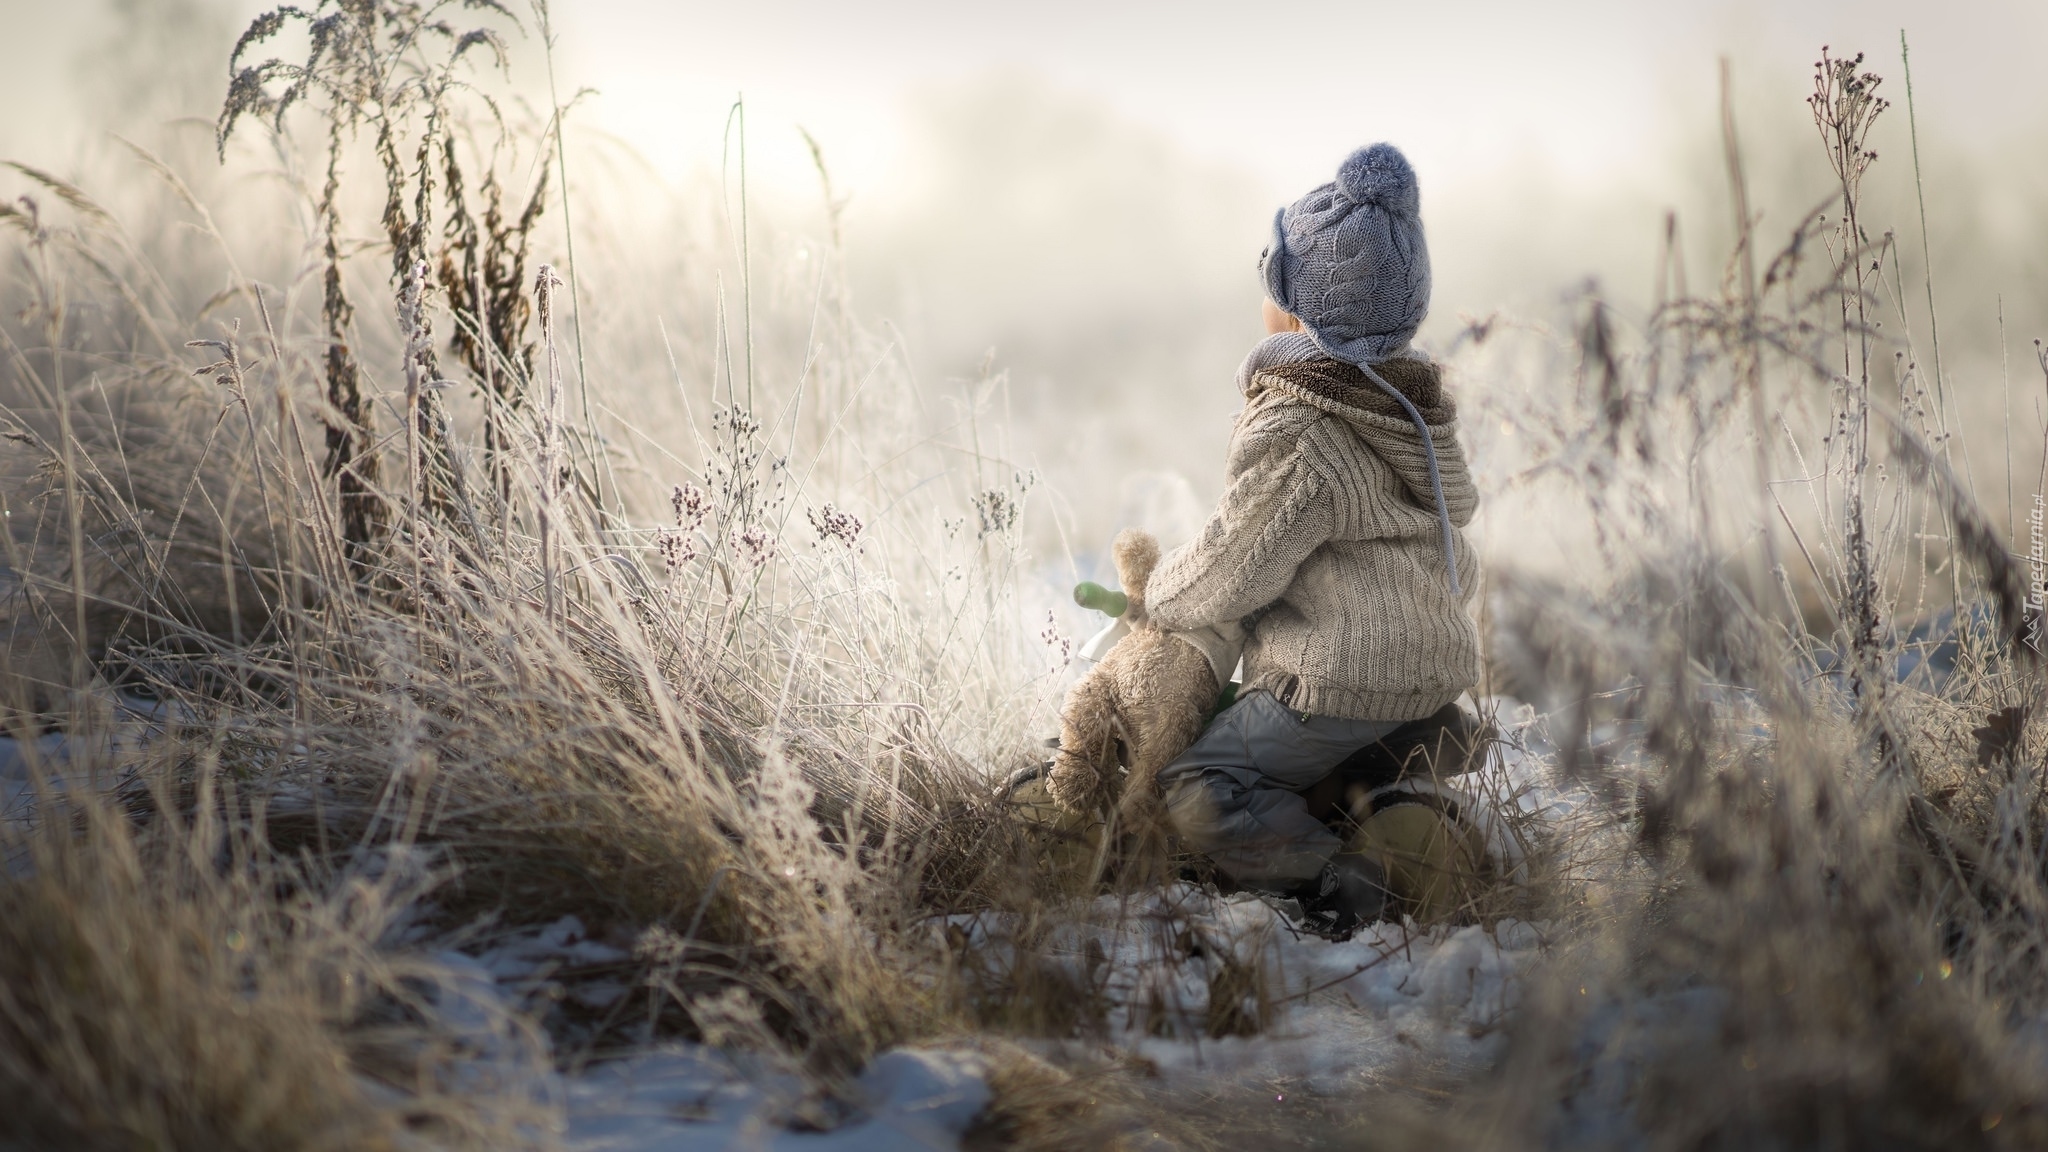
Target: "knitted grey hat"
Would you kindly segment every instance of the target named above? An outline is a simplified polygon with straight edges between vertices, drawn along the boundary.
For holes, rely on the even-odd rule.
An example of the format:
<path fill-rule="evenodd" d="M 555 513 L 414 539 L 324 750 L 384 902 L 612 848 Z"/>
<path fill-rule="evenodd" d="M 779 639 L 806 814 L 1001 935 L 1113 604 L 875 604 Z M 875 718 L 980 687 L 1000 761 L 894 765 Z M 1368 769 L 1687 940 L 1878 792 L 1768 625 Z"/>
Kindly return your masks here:
<path fill-rule="evenodd" d="M 1371 367 L 1403 353 L 1426 314 L 1431 283 L 1430 267 L 1419 211 L 1419 194 L 1413 169 L 1401 152 L 1389 143 L 1377 143 L 1352 153 L 1339 167 L 1335 181 L 1316 188 L 1275 215 L 1273 241 L 1260 259 L 1267 292 L 1276 305 L 1299 319 L 1312 343 L 1332 357 L 1359 366 L 1369 380 L 1400 404 L 1417 429 L 1428 468 L 1452 593 L 1462 596 L 1450 518 L 1429 426 L 1411 401 Z"/>
<path fill-rule="evenodd" d="M 1383 362 L 1403 351 L 1427 312 L 1431 278 L 1414 171 L 1402 153 L 1389 143 L 1378 143 L 1354 152 L 1341 163 L 1334 181 L 1318 187 L 1276 214 L 1274 239 L 1261 261 L 1268 294 L 1277 305 L 1298 318 L 1320 348 L 1339 359 L 1358 364 Z"/>

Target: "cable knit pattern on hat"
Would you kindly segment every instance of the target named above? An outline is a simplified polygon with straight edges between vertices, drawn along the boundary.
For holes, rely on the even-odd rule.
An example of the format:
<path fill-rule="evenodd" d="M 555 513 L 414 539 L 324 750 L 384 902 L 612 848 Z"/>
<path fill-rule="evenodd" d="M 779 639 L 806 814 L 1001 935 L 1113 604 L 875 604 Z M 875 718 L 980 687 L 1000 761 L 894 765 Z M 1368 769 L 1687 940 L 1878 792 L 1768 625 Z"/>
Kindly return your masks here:
<path fill-rule="evenodd" d="M 1401 354 L 1426 315 L 1431 291 L 1430 262 L 1419 212 L 1419 193 L 1413 168 L 1392 144 L 1380 143 L 1356 151 L 1340 165 L 1336 179 L 1307 193 L 1275 216 L 1275 237 L 1262 263 L 1268 293 L 1275 303 L 1301 320 L 1316 343 L 1331 356 L 1353 363 L 1375 363 Z"/>
<path fill-rule="evenodd" d="M 1295 710 L 1352 719 L 1410 720 L 1428 716 L 1478 681 L 1477 633 L 1465 609 L 1474 585 L 1452 593 L 1421 434 L 1405 413 L 1352 365 L 1314 355 L 1276 336 L 1254 351 L 1243 374 L 1247 403 L 1232 434 L 1225 496 L 1199 536 L 1164 559 L 1146 585 L 1152 618 L 1168 629 L 1190 629 L 1254 616 L 1245 653 L 1246 687 L 1269 690 Z M 1422 413 L 1436 454 L 1449 519 L 1461 529 L 1476 513 L 1478 498 L 1458 442 L 1455 410 L 1432 363 L 1406 358 L 1380 362 L 1378 373 Z M 1460 568 L 1476 572 L 1476 558 L 1461 531 L 1450 542 Z"/>

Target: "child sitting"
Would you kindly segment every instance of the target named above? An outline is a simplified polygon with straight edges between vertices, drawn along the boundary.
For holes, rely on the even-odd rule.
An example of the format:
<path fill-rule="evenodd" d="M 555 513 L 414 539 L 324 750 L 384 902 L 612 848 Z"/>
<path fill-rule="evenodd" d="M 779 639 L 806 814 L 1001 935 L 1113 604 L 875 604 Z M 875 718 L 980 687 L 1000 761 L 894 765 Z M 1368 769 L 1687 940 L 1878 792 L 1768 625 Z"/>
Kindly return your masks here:
<path fill-rule="evenodd" d="M 1459 528 L 1470 523 L 1478 501 L 1458 440 L 1455 409 L 1436 366 L 1409 346 L 1428 306 L 1430 272 L 1413 169 L 1392 145 L 1376 144 L 1346 158 L 1335 178 L 1276 214 L 1273 241 L 1262 257 L 1268 333 L 1237 372 L 1244 399 L 1227 456 L 1227 490 L 1199 536 L 1162 560 L 1144 589 L 1153 617 L 1163 628 L 1185 630 L 1245 625 L 1244 684 L 1238 698 L 1159 777 L 1169 818 L 1182 838 L 1241 886 L 1300 898 L 1313 928 L 1342 936 L 1379 914 L 1386 890 L 1382 870 L 1311 816 L 1301 795 L 1350 753 L 1450 703 L 1477 681 L 1477 632 L 1465 609 L 1473 590 L 1474 556 Z"/>

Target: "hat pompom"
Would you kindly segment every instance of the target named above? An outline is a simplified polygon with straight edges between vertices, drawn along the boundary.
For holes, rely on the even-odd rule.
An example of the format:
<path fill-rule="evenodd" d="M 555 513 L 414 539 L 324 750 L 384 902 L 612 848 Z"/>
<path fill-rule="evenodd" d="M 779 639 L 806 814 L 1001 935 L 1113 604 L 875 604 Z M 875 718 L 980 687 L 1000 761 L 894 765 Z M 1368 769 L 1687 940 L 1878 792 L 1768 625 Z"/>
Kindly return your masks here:
<path fill-rule="evenodd" d="M 1353 153 L 1340 165 L 1335 183 L 1339 192 L 1356 204 L 1377 206 L 1392 212 L 1414 214 L 1419 211 L 1419 195 L 1414 170 L 1403 154 L 1390 143 L 1376 143 Z"/>

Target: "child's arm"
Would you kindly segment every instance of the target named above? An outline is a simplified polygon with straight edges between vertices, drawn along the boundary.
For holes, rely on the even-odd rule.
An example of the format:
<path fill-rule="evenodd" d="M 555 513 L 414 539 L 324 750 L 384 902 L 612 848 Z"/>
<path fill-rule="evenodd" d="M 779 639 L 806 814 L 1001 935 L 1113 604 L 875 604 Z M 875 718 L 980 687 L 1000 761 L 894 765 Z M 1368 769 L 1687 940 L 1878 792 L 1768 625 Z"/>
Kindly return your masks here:
<path fill-rule="evenodd" d="M 1149 613 L 1169 630 L 1187 630 L 1239 620 L 1279 598 L 1293 581 L 1298 566 L 1333 533 L 1335 523 L 1333 498 L 1320 474 L 1301 458 L 1299 429 L 1278 429 L 1244 443 L 1235 476 L 1199 537 L 1168 555 L 1151 577 L 1145 590 Z"/>

